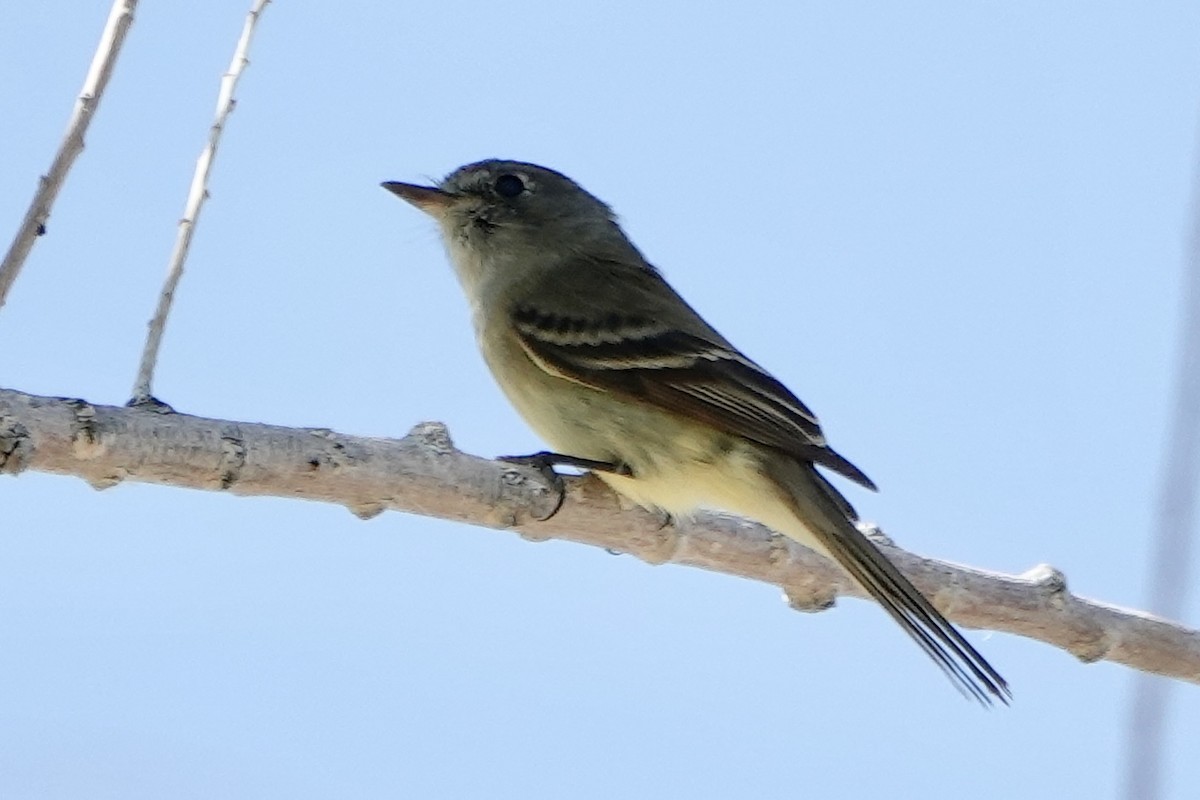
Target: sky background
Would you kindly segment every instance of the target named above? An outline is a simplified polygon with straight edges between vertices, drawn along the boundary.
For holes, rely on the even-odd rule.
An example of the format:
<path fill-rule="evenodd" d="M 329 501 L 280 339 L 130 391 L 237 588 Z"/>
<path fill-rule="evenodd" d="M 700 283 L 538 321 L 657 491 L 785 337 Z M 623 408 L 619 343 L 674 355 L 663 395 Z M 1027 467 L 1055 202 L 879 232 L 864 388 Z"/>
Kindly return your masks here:
<path fill-rule="evenodd" d="M 1200 82 L 1200 7 L 1193 3 L 746 3 L 272 3 L 260 26 L 164 343 L 155 394 L 189 414 L 400 437 L 420 420 L 444 420 L 461 449 L 483 455 L 539 450 L 540 443 L 503 401 L 476 353 L 465 307 L 430 221 L 378 187 L 380 180 L 421 180 L 488 156 L 536 161 L 565 172 L 615 208 L 636 244 L 725 335 L 783 380 L 820 415 L 831 442 L 881 485 L 877 496 L 846 487 L 853 502 L 908 550 L 1009 573 L 1053 563 L 1080 595 L 1141 608 L 1174 362 Z M 827 614 L 797 615 L 770 586 L 393 512 L 363 523 L 339 507 L 129 484 L 100 493 L 74 478 L 27 474 L 0 484 L 0 797 L 309 797 L 590 798 L 1114 797 L 1120 787 L 1133 671 L 1004 634 L 968 634 L 1014 688 L 1013 707 L 986 712 L 963 700 L 876 606 L 848 599 Z M 81 156 L 0 318 L 0 386 L 115 405 L 126 401 L 193 169 L 249 0 L 143 4 Z M 11 236 L 54 153 L 108 13 L 108 1 L 6 3 L 0 35 L 0 238 Z M 1200 691 L 1178 685 L 1169 723 L 1168 798 L 1195 797 Z M 1184 619 L 1200 625 L 1196 592 Z"/>

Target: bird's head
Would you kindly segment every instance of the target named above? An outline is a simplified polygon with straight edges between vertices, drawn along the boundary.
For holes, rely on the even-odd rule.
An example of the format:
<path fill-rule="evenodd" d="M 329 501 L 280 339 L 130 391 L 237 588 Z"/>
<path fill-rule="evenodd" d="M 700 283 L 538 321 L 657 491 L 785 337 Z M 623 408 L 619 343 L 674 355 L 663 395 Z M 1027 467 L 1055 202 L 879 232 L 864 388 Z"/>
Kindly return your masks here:
<path fill-rule="evenodd" d="M 493 263 L 519 259 L 561 259 L 582 253 L 595 254 L 631 247 L 609 207 L 569 178 L 553 170 L 525 162 L 502 160 L 486 160 L 458 168 L 433 187 L 400 182 L 384 182 L 383 187 L 435 218 L 456 263 L 465 258 Z"/>

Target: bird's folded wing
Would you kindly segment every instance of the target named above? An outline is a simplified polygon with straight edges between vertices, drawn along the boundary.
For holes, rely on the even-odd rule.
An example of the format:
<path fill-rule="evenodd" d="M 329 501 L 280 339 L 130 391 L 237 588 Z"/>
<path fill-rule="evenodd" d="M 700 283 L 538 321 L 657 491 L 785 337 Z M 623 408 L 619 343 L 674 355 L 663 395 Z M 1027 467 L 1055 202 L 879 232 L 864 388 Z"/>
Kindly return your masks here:
<path fill-rule="evenodd" d="M 555 312 L 525 304 L 513 311 L 512 322 L 523 350 L 546 372 L 602 390 L 610 391 L 669 410 L 826 467 L 874 490 L 874 484 L 855 466 L 828 447 L 815 415 L 779 381 L 718 337 L 687 332 L 643 314 Z"/>

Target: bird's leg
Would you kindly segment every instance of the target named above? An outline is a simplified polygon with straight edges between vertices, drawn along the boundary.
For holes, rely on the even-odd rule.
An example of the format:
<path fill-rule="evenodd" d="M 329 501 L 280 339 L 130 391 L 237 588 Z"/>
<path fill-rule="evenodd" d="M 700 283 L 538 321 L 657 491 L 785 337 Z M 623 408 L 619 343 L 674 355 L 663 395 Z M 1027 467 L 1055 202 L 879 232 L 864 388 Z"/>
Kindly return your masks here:
<path fill-rule="evenodd" d="M 556 464 L 594 471 L 600 471 L 625 476 L 632 476 L 632 471 L 627 464 L 616 462 L 608 462 L 543 451 L 529 455 L 521 456 L 500 456 L 498 460 L 513 464 L 532 467 L 538 471 L 543 477 L 558 492 L 558 500 L 553 509 L 542 521 L 552 518 L 559 510 L 565 498 L 565 487 L 560 474 L 554 468 Z"/>
<path fill-rule="evenodd" d="M 594 471 L 606 472 L 622 476 L 632 476 L 632 471 L 628 465 L 620 462 L 608 462 L 546 451 L 542 451 L 531 455 L 519 456 L 500 456 L 498 460 L 521 465 L 530 466 L 543 472 L 547 470 L 553 471 L 554 467 L 559 465 Z"/>

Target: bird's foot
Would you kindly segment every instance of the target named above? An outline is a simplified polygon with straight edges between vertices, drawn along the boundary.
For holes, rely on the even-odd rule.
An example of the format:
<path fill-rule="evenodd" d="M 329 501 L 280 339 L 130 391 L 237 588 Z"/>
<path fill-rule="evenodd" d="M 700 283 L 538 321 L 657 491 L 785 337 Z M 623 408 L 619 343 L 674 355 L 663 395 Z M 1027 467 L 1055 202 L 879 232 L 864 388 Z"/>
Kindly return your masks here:
<path fill-rule="evenodd" d="M 561 507 L 565 499 L 565 487 L 561 475 L 553 468 L 559 465 L 594 471 L 606 472 L 624 476 L 632 476 L 632 470 L 625 464 L 617 462 L 607 462 L 545 451 L 529 455 L 519 456 L 500 456 L 497 460 L 536 469 L 558 494 L 558 500 L 553 509 L 543 520 L 549 519 L 555 515 Z"/>

